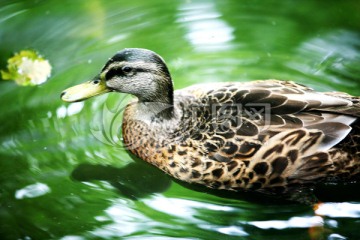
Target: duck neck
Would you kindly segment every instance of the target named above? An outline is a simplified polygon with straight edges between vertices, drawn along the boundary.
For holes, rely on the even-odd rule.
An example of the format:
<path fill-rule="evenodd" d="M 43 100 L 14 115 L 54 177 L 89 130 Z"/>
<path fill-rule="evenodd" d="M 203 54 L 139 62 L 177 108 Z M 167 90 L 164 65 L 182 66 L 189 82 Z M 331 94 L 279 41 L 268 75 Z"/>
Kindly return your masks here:
<path fill-rule="evenodd" d="M 163 93 L 161 94 L 157 94 L 153 96 L 149 99 L 139 98 L 139 109 L 140 107 L 142 113 L 148 115 L 152 115 L 150 116 L 154 119 L 170 119 L 174 117 L 174 94 L 173 85 L 170 77 L 169 82 L 168 86 L 164 87 L 159 87 L 156 92 L 159 93 Z"/>
<path fill-rule="evenodd" d="M 174 109 L 173 105 L 165 103 L 157 102 L 139 102 L 138 106 L 139 114 L 141 114 L 144 116 L 150 117 L 151 121 L 158 119 L 169 119 L 173 118 L 174 114 Z"/>

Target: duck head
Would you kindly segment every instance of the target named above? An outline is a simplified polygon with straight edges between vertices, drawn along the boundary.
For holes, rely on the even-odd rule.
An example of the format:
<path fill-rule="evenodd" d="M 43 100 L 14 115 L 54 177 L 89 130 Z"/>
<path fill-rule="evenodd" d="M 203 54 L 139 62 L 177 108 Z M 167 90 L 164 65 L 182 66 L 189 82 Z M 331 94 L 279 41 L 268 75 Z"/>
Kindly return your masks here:
<path fill-rule="evenodd" d="M 147 49 L 133 48 L 129 48 L 118 52 L 111 58 L 107 62 L 99 74 L 89 81 L 69 88 L 65 90 L 61 93 L 61 99 L 66 102 L 75 102 L 84 100 L 104 93 L 113 92 L 118 92 L 131 94 L 137 97 L 140 102 L 154 102 L 173 105 L 173 85 L 170 73 L 163 59 L 157 54 Z"/>

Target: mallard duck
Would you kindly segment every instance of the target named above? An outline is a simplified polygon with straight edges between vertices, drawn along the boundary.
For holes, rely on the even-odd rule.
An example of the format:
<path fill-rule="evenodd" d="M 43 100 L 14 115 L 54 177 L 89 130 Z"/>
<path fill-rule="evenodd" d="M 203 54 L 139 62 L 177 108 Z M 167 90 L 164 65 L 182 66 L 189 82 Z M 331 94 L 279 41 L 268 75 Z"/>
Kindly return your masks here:
<path fill-rule="evenodd" d="M 158 54 L 146 49 L 130 48 L 118 52 L 105 64 L 100 73 L 92 80 L 65 90 L 61 95 L 62 100 L 69 102 L 81 101 L 100 94 L 110 92 L 128 93 L 135 96 L 135 100 L 128 104 L 123 115 L 123 140 L 130 152 L 175 178 L 185 182 L 201 184 L 211 188 L 238 191 L 242 190 L 274 195 L 284 195 L 320 182 L 351 179 L 360 174 L 360 98 L 337 92 L 317 92 L 310 88 L 290 81 L 268 80 L 261 80 L 250 82 L 234 82 L 201 84 L 174 91 L 171 75 L 165 62 Z"/>

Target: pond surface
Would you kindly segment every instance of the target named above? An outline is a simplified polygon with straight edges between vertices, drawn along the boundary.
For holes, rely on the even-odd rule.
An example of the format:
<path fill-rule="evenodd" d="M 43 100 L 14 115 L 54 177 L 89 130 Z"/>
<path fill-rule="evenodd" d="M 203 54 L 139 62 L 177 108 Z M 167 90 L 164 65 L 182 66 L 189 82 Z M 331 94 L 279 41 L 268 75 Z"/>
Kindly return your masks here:
<path fill-rule="evenodd" d="M 116 135 L 121 124 L 119 115 L 114 114 L 113 108 L 121 106 L 128 97 L 114 93 L 81 103 L 67 104 L 59 100 L 59 93 L 66 88 L 89 79 L 98 73 L 105 61 L 117 51 L 127 47 L 148 48 L 160 54 L 168 64 L 177 89 L 201 82 L 242 81 L 271 78 L 296 81 L 322 91 L 343 91 L 360 96 L 360 5 L 358 1 L 295 1 L 184 0 L 174 1 L 148 0 L 116 1 L 84 0 L 76 1 L 37 0 L 8 1 L 0 2 L 0 68 L 4 70 L 8 58 L 15 52 L 25 49 L 35 49 L 47 58 L 53 66 L 52 76 L 45 84 L 33 87 L 21 87 L 10 81 L 0 81 L 0 171 L 0 239 L 58 239 L 69 240 L 92 239 L 230 239 L 360 239 L 360 207 L 359 184 L 326 187 L 317 194 L 328 202 L 315 211 L 309 206 L 265 200 L 240 194 L 236 197 L 216 194 L 179 183 L 150 166 L 141 162 L 122 148 L 120 136 Z"/>

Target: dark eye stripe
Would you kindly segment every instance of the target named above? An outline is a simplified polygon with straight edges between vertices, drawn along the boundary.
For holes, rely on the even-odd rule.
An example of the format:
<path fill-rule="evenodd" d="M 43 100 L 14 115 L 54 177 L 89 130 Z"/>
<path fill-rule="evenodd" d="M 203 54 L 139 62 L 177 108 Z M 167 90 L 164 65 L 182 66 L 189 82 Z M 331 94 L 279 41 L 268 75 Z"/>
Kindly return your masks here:
<path fill-rule="evenodd" d="M 107 72 L 105 76 L 105 80 L 109 80 L 115 76 L 121 74 L 121 70 L 116 68 L 113 68 L 111 69 Z"/>
<path fill-rule="evenodd" d="M 126 70 L 126 69 L 116 67 L 112 67 L 114 68 L 109 69 L 107 73 L 105 75 L 105 79 L 106 81 L 112 79 L 115 75 L 121 76 L 129 74 L 131 72 L 133 72 L 135 74 L 139 72 L 152 72 L 152 71 L 148 69 L 138 68 L 134 69 L 131 67 L 127 67 L 129 71 L 128 73 Z"/>

